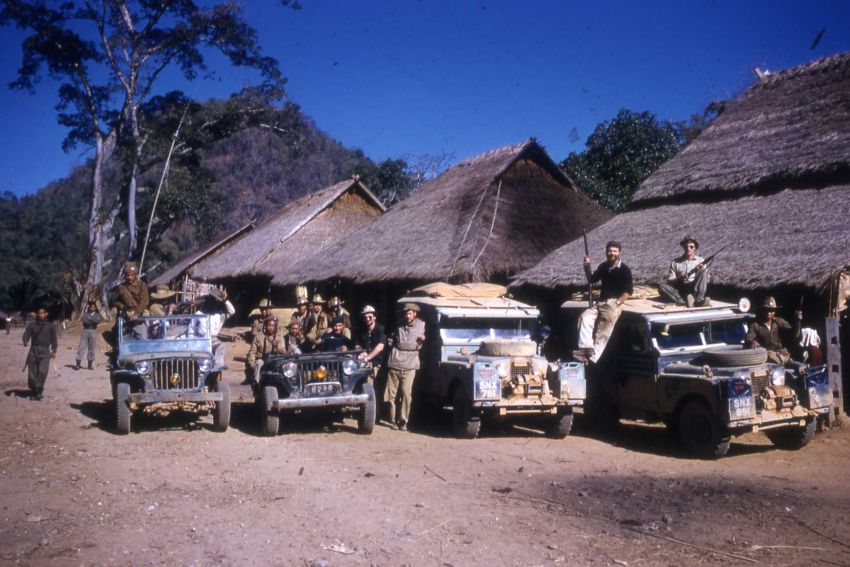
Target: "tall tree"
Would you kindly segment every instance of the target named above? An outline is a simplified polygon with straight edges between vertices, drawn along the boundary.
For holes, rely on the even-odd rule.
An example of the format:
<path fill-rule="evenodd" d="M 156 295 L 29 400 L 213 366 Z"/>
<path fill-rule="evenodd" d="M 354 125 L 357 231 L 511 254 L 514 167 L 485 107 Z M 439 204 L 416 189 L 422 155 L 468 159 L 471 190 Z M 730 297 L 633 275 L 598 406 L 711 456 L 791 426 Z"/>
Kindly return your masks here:
<path fill-rule="evenodd" d="M 670 121 L 660 120 L 650 112 L 637 113 L 623 108 L 612 120 L 600 123 L 587 141 L 585 151 L 581 153 L 572 153 L 560 164 L 583 190 L 603 206 L 614 212 L 621 212 L 625 210 L 634 192 L 642 181 L 662 164 L 676 154 L 683 142 L 679 129 Z"/>
<path fill-rule="evenodd" d="M 109 194 L 104 182 L 105 171 L 121 139 L 127 139 L 131 150 L 128 177 L 123 198 L 131 242 L 130 254 L 136 251 L 136 195 L 138 175 L 147 134 L 140 117 L 140 107 L 152 94 L 163 71 L 175 66 L 188 81 L 207 71 L 205 53 L 219 51 L 234 65 L 257 69 L 262 81 L 255 91 L 272 100 L 282 97 L 285 80 L 275 59 L 261 55 L 255 32 L 244 20 L 237 3 L 225 2 L 202 7 L 190 0 L 76 0 L 50 6 L 42 0 L 1 0 L 0 25 L 13 25 L 31 33 L 22 42 L 22 61 L 12 87 L 31 92 L 44 72 L 59 83 L 58 98 L 59 123 L 70 129 L 63 145 L 66 150 L 79 144 L 94 147 L 88 232 L 89 244 L 89 264 L 86 282 L 87 294 L 103 281 L 106 242 L 118 214 L 121 195 Z M 283 0 L 282 4 L 297 7 L 296 3 Z"/>

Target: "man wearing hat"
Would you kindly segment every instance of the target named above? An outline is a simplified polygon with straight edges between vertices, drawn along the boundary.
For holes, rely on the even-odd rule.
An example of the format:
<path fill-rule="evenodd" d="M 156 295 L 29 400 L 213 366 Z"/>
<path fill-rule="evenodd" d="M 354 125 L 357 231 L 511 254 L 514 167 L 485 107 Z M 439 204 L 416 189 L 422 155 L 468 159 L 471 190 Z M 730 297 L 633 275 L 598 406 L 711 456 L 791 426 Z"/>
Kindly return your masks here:
<path fill-rule="evenodd" d="M 350 314 L 344 307 L 339 297 L 334 296 L 328 299 L 329 312 L 331 317 L 342 317 L 344 322 L 344 328 L 348 331 L 347 335 L 350 337 L 351 323 Z"/>
<path fill-rule="evenodd" d="M 139 278 L 138 267 L 133 262 L 127 262 L 124 267 L 125 280 L 117 287 L 114 305 L 120 315 L 124 316 L 131 320 L 143 315 L 148 308 L 150 301 L 148 286 Z"/>
<path fill-rule="evenodd" d="M 345 330 L 344 319 L 340 316 L 332 318 L 330 330 L 323 335 L 320 350 L 323 352 L 348 351 L 352 345 L 351 340 L 344 333 Z"/>
<path fill-rule="evenodd" d="M 689 307 L 710 305 L 710 301 L 706 294 L 709 277 L 707 268 L 702 257 L 696 255 L 699 245 L 695 238 L 687 235 L 680 242 L 684 253 L 672 261 L 669 269 L 667 281 L 658 287 L 663 297 L 679 305 L 685 305 Z"/>
<path fill-rule="evenodd" d="M 298 323 L 303 331 L 307 328 L 309 316 L 309 300 L 305 297 L 302 296 L 297 298 L 296 303 L 296 311 L 291 315 L 290 323 Z"/>
<path fill-rule="evenodd" d="M 284 337 L 285 351 L 289 354 L 302 354 L 312 352 L 313 346 L 309 340 L 303 333 L 303 328 L 298 321 L 291 321 L 288 326 L 288 334 Z"/>
<path fill-rule="evenodd" d="M 406 431 L 412 398 L 412 391 L 416 373 L 420 366 L 419 351 L 426 338 L 424 321 L 418 318 L 419 306 L 414 303 L 405 303 L 402 308 L 403 323 L 397 330 L 391 340 L 392 349 L 388 362 L 388 376 L 384 399 L 389 406 L 389 415 L 391 428 Z"/>
<path fill-rule="evenodd" d="M 190 329 L 190 335 L 201 337 L 210 336 L 216 367 L 225 367 L 225 349 L 218 336 L 226 320 L 235 314 L 235 308 L 229 300 L 227 290 L 223 288 L 212 288 L 208 295 L 201 297 L 196 314 L 209 315 L 209 328 L 207 328 L 204 320 L 196 322 L 196 329 Z"/>
<path fill-rule="evenodd" d="M 365 349 L 359 356 L 360 359 L 371 363 L 373 368 L 373 379 L 377 377 L 377 374 L 384 361 L 384 353 L 386 338 L 384 327 L 377 322 L 375 308 L 370 305 L 366 305 L 361 311 L 362 324 L 355 338 L 355 349 Z"/>
<path fill-rule="evenodd" d="M 322 340 L 322 336 L 329 330 L 329 319 L 327 315 L 324 311 L 324 306 L 325 302 L 320 294 L 316 293 L 311 302 L 311 311 L 308 317 L 307 324 L 305 328 L 307 337 L 316 347 L 320 347 Z"/>
<path fill-rule="evenodd" d="M 173 304 L 170 300 L 175 297 L 176 292 L 170 290 L 166 284 L 158 284 L 154 292 L 150 294 L 150 302 L 149 311 L 151 316 L 160 317 L 171 315 L 173 308 Z"/>
<path fill-rule="evenodd" d="M 101 320 L 98 303 L 96 297 L 90 297 L 87 302 L 86 310 L 81 317 L 82 330 L 76 358 L 75 370 L 80 370 L 83 357 L 87 356 L 88 363 L 87 368 L 92 371 L 97 341 L 97 327 Z"/>
<path fill-rule="evenodd" d="M 792 329 L 792 325 L 786 320 L 775 315 L 778 307 L 776 300 L 768 295 L 762 305 L 757 320 L 750 324 L 744 344 L 749 348 L 763 347 L 767 350 L 769 362 L 785 365 L 792 363 L 789 351 L 783 346 L 780 336 L 780 331 L 788 331 Z M 799 309 L 796 313 L 795 338 L 800 339 L 803 312 Z"/>
<path fill-rule="evenodd" d="M 284 336 L 278 331 L 278 318 L 271 316 L 264 321 L 263 332 L 255 337 L 248 352 L 246 360 L 246 372 L 253 377 L 253 381 L 258 384 L 259 382 L 259 375 L 266 355 L 284 353 L 285 351 Z"/>
<path fill-rule="evenodd" d="M 272 315 L 273 303 L 268 299 L 265 298 L 260 300 L 257 308 L 259 311 L 259 316 L 255 316 L 252 321 L 251 334 L 252 339 L 262 334 L 265 320 Z"/>

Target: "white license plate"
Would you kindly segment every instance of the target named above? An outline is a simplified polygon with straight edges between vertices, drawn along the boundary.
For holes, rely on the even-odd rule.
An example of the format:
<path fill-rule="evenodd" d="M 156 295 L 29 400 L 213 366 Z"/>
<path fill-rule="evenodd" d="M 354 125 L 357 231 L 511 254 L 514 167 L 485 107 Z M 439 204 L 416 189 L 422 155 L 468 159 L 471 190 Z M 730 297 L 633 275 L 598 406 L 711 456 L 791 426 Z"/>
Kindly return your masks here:
<path fill-rule="evenodd" d="M 750 396 L 745 397 L 729 399 L 729 415 L 732 420 L 752 417 L 754 414 L 754 398 Z"/>

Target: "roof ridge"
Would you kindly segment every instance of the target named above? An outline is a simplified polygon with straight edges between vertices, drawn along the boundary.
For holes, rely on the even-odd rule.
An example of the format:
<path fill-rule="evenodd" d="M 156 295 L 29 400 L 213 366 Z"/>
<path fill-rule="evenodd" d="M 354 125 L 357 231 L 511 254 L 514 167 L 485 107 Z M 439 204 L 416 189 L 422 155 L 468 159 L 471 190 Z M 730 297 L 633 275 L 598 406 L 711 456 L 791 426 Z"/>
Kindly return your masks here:
<path fill-rule="evenodd" d="M 771 86 L 778 82 L 792 80 L 812 74 L 831 70 L 837 67 L 850 66 L 850 52 L 844 52 L 815 59 L 802 64 L 775 72 L 771 72 L 755 82 L 751 88 L 754 90 L 760 88 Z"/>

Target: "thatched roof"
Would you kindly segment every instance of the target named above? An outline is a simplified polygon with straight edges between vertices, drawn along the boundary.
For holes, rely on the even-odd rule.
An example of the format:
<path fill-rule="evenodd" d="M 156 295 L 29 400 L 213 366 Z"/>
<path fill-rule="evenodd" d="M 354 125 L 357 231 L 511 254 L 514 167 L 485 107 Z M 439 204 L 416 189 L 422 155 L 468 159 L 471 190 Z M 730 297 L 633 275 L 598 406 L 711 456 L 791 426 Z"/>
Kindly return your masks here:
<path fill-rule="evenodd" d="M 385 209 L 375 195 L 359 179 L 350 179 L 309 194 L 283 207 L 280 211 L 230 246 L 222 254 L 216 254 L 200 262 L 193 271 L 194 278 L 211 280 L 249 275 L 272 277 L 315 251 L 347 237 L 352 231 L 380 216 Z"/>
<path fill-rule="evenodd" d="M 177 262 L 168 270 L 153 280 L 150 284 L 152 286 L 163 284 L 167 285 L 188 271 L 190 274 L 194 265 L 214 253 L 219 252 L 236 239 L 254 228 L 254 223 L 252 221 L 233 232 L 226 235 L 211 242 L 201 246 L 196 250 L 186 255 Z"/>
<path fill-rule="evenodd" d="M 826 178 L 850 180 L 850 52 L 821 59 L 758 79 L 740 98 L 726 104 L 724 111 L 696 139 L 645 181 L 636 192 L 632 201 L 632 208 L 643 208 L 670 199 L 692 200 L 696 192 L 705 198 L 709 192 L 733 193 L 760 190 L 779 190 L 786 187 L 813 186 Z"/>
<path fill-rule="evenodd" d="M 726 110 L 686 148 L 646 180 L 635 195 L 630 212 L 616 217 L 589 234 L 592 257 L 601 262 L 606 241 L 621 240 L 624 260 L 632 269 L 637 283 L 661 283 L 672 258 L 682 253 L 678 243 L 687 233 L 701 241 L 701 254 L 707 255 L 724 246 L 728 246 L 712 265 L 713 283 L 745 289 L 766 288 L 782 284 L 800 284 L 818 289 L 840 270 L 850 265 L 850 66 L 850 54 L 840 54 L 762 78 Z M 511 286 L 528 284 L 546 287 L 580 287 L 586 283 L 581 266 L 583 243 L 575 240 L 549 255 L 535 267 L 518 275 Z"/>
<path fill-rule="evenodd" d="M 595 264 L 604 260 L 604 245 L 610 240 L 618 240 L 623 243 L 622 259 L 631 268 L 636 283 L 660 283 L 665 280 L 671 259 L 682 253 L 678 243 L 686 234 L 693 235 L 700 243 L 699 255 L 709 255 L 727 245 L 711 265 L 712 283 L 745 289 L 766 288 L 782 284 L 801 284 L 814 288 L 822 286 L 839 270 L 850 265 L 850 184 L 821 189 L 787 190 L 768 196 L 752 196 L 709 204 L 701 203 L 663 206 L 621 214 L 588 234 L 590 251 Z M 558 249 L 534 267 L 518 275 L 512 285 L 530 284 L 543 287 L 582 286 L 587 282 L 581 266 L 584 250 L 582 240 L 578 239 Z"/>
<path fill-rule="evenodd" d="M 380 218 L 354 232 L 347 238 L 276 274 L 273 283 L 281 285 L 342 279 L 358 283 L 384 281 L 486 281 L 495 274 L 511 274 L 534 264 L 548 252 L 580 234 L 582 222 L 591 229 L 611 216 L 576 188 L 574 184 L 533 139 L 520 144 L 499 148 L 463 161 L 419 189 Z"/>

